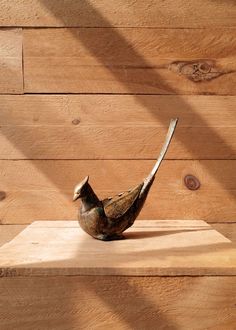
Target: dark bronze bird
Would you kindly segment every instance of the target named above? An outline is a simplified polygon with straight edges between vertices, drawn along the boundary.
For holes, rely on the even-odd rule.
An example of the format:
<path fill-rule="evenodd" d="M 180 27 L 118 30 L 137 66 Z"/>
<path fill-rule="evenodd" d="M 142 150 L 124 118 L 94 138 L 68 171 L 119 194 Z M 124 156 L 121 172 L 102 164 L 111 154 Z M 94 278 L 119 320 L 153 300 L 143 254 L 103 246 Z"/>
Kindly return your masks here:
<path fill-rule="evenodd" d="M 81 199 L 81 207 L 79 213 L 79 224 L 83 230 L 94 238 L 106 241 L 125 238 L 121 233 L 132 225 L 140 212 L 143 206 L 150 188 L 154 180 L 157 171 L 166 153 L 175 129 L 177 123 L 177 119 L 172 119 L 168 131 L 165 142 L 156 163 L 148 176 L 137 186 L 112 198 L 108 198 L 103 200 L 99 200 L 92 188 L 88 182 L 89 178 L 88 176 L 75 187 L 73 200 Z"/>

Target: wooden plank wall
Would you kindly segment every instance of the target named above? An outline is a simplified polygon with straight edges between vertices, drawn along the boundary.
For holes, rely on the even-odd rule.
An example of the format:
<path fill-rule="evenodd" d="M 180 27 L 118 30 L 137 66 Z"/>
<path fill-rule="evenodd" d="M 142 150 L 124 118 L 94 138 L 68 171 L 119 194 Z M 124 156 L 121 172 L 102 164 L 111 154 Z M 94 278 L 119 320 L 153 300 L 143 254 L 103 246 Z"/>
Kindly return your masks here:
<path fill-rule="evenodd" d="M 76 219 L 76 206 L 71 202 L 73 186 L 86 175 L 90 174 L 92 184 L 101 198 L 116 193 L 137 184 L 150 170 L 162 144 L 170 118 L 179 116 L 179 124 L 172 144 L 158 175 L 140 219 L 200 219 L 215 223 L 228 233 L 227 222 L 236 223 L 236 114 L 236 4 L 232 1 L 189 0 L 141 1 L 121 0 L 117 1 L 35 0 L 0 0 L 0 214 L 1 224 L 25 224 L 37 220 Z M 184 185 L 184 177 L 189 174 L 194 175 L 201 183 L 201 188 L 193 192 Z"/>
<path fill-rule="evenodd" d="M 154 277 L 146 276 L 142 277 L 116 276 L 62 276 L 34 277 L 2 277 L 0 285 L 1 290 L 0 301 L 2 307 L 0 312 L 2 329 L 30 330 L 35 328 L 42 329 L 104 329 L 113 328 L 117 330 L 140 329 L 207 329 L 230 330 L 235 329 L 235 297 L 236 293 L 235 276 L 202 276 Z"/>

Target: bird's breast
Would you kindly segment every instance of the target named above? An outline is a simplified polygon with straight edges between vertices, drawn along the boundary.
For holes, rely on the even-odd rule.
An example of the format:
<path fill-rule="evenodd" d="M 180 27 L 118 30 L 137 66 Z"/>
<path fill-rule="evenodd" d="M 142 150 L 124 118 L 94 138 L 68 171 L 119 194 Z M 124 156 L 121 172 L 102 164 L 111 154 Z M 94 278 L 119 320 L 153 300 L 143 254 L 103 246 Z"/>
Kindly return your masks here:
<path fill-rule="evenodd" d="M 81 208 L 79 215 L 79 223 L 82 229 L 92 236 L 96 236 L 98 234 L 102 233 L 106 225 L 106 217 L 105 217 L 103 209 L 101 207 L 97 207 L 85 212 L 83 212 Z"/>

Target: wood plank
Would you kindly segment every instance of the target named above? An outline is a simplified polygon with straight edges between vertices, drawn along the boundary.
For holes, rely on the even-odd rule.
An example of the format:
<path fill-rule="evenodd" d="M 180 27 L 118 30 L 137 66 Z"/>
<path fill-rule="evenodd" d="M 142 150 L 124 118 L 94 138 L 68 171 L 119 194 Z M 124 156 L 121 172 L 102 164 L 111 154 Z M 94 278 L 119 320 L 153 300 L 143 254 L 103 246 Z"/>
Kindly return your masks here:
<path fill-rule="evenodd" d="M 92 238 L 81 229 L 75 220 L 70 228 L 65 221 L 58 226 L 56 221 L 53 228 L 49 220 L 49 227 L 47 222 L 41 221 L 28 226 L 10 242 L 0 248 L 0 263 L 1 275 L 6 277 L 29 276 L 63 276 L 90 275 L 135 276 L 207 276 L 212 275 L 217 276 L 236 275 L 236 249 L 232 242 L 219 233 L 203 221 L 178 220 L 174 221 L 165 220 L 160 221 L 138 221 L 125 232 L 126 239 L 120 241 L 104 242 Z M 112 258 L 109 257 L 112 249 Z"/>
<path fill-rule="evenodd" d="M 23 85 L 22 62 L 22 30 L 18 28 L 19 29 L 0 29 L 0 93 L 19 94 L 23 92 Z"/>
<path fill-rule="evenodd" d="M 101 199 L 126 190 L 140 182 L 148 173 L 152 167 L 154 161 L 146 160 L 129 160 L 85 161 L 53 160 L 51 161 L 0 161 L 0 177 L 1 185 L 0 218 L 2 223 L 29 223 L 36 220 L 67 220 L 76 219 L 78 204 L 72 202 L 72 197 L 74 186 L 87 175 L 90 174 L 90 181 L 93 188 Z M 235 198 L 236 194 L 235 161 L 220 160 L 222 161 L 189 161 L 164 161 L 159 171 L 139 219 L 202 219 L 211 222 L 236 222 L 236 211 Z M 187 174 L 194 175 L 201 183 L 200 189 L 195 191 L 188 190 L 183 181 Z"/>
<path fill-rule="evenodd" d="M 62 0 L 29 0 L 26 2 L 19 0 L 1 0 L 0 26 L 56 26 L 60 27 L 69 26 L 79 27 L 86 26 L 92 27 L 96 26 L 101 27 L 120 27 L 124 26 L 131 27 L 186 27 L 229 27 L 236 26 L 236 7 L 234 1 L 208 1 L 200 0 L 197 2 L 194 0 L 185 1 L 187 0 L 169 0 L 161 2 L 151 1 L 143 1 L 121 0 L 117 1 L 111 0 L 108 2 L 105 0 L 98 1 L 94 0 L 86 1 L 67 0 L 66 2 Z"/>
<path fill-rule="evenodd" d="M 234 329 L 236 322 L 235 307 L 236 285 L 236 277 L 122 277 L 102 276 L 98 277 L 90 276 L 65 277 L 10 278 L 0 278 L 0 285 L 1 293 L 0 297 L 1 307 L 0 313 L 1 327 L 5 330 L 16 329 L 20 330 L 43 329 L 50 329 L 65 330 L 65 324 L 67 329 L 96 329 L 113 328 L 117 330 L 142 329 L 154 329 L 158 324 L 158 329 L 164 329 L 203 330 L 212 328 L 218 330 Z"/>
<path fill-rule="evenodd" d="M 180 219 L 203 219 L 209 222 L 235 222 L 235 201 L 236 191 L 229 191 L 225 193 L 221 192 L 194 194 L 188 191 L 165 191 L 163 192 L 158 190 L 157 192 L 153 191 L 150 195 L 142 211 L 139 216 L 139 219 Z M 6 200 L 1 202 L 0 212 L 2 224 L 27 224 L 37 220 L 46 220 L 50 219 L 57 220 L 64 220 L 77 219 L 78 209 L 79 205 L 72 205 L 72 191 L 61 192 L 55 191 L 23 191 L 9 192 Z M 97 190 L 99 197 L 103 198 L 114 195 L 117 192 L 113 190 L 103 191 Z"/>
<path fill-rule="evenodd" d="M 17 130 L 16 126 L 2 126 L 0 129 L 0 158 L 3 159 L 154 159 L 157 157 L 166 135 L 167 128 L 161 127 L 155 125 L 141 126 L 127 125 L 125 126 L 116 124 L 108 126 L 97 126 L 93 125 L 64 127 L 60 126 L 56 127 L 38 126 L 20 126 Z M 214 129 L 210 129 L 206 127 L 178 127 L 169 149 L 166 158 L 169 159 L 236 159 L 236 131 L 234 127 L 214 127 Z"/>
<path fill-rule="evenodd" d="M 22 231 L 26 228 L 26 225 L 13 225 L 9 224 L 7 225 L 0 225 L 0 246 L 1 246 L 10 241 Z M 234 243 L 236 243 L 236 223 L 211 223 L 211 226 L 217 231 L 230 240 Z M 66 224 L 68 224 L 68 227 L 72 226 L 71 223 L 73 221 L 67 221 Z M 56 227 L 54 221 L 51 221 L 52 225 L 52 227 Z M 140 225 L 136 225 L 138 226 L 142 226 L 142 222 L 141 221 Z M 153 221 L 153 226 L 155 225 L 155 221 L 151 220 Z M 61 224 L 65 224 L 61 220 Z"/>
<path fill-rule="evenodd" d="M 214 134 L 213 130 L 215 126 L 220 127 L 236 127 L 236 121 L 235 111 L 236 105 L 236 96 L 217 96 L 183 95 L 179 96 L 173 95 L 87 95 L 72 95 L 68 94 L 60 95 L 34 95 L 0 95 L 0 118 L 1 126 L 8 126 L 12 125 L 17 126 L 25 125 L 42 126 L 66 126 L 71 127 L 72 124 L 76 125 L 112 125 L 116 124 L 124 126 L 129 125 L 154 125 L 162 127 L 167 127 L 171 117 L 179 117 L 178 127 L 208 127 L 209 131 L 212 128 L 211 134 Z"/>
<path fill-rule="evenodd" d="M 94 144 L 94 138 L 101 143 L 94 156 L 99 158 L 103 157 L 100 150 L 103 150 L 105 158 L 128 158 L 133 157 L 156 158 L 157 146 L 162 144 L 163 134 L 158 141 L 158 135 L 153 137 L 151 128 L 160 133 L 159 127 L 167 127 L 171 117 L 179 116 L 179 122 L 175 139 L 180 139 L 178 143 L 177 152 L 167 157 L 186 158 L 235 158 L 234 139 L 236 120 L 235 114 L 236 98 L 232 96 L 223 97 L 217 96 L 184 96 L 124 95 L 26 95 L 14 96 L 2 95 L 0 99 L 1 112 L 0 112 L 2 148 L 0 157 L 5 158 L 86 158 L 93 157 L 91 148 Z M 133 148 L 138 139 L 139 144 L 142 135 L 147 135 L 150 144 L 141 151 Z M 92 144 L 88 149 L 81 140 L 84 134 L 88 134 L 86 138 Z M 203 128 L 207 135 L 206 139 L 209 144 L 199 139 Z M 123 147 L 127 140 L 133 144 L 128 153 Z M 199 142 L 200 146 L 196 148 L 194 140 Z M 185 148 L 181 153 L 179 149 L 183 144 Z M 31 140 L 36 140 L 36 145 L 35 149 Z M 133 135 L 126 138 L 127 131 Z M 110 150 L 104 147 L 104 145 L 111 146 Z M 177 134 L 183 129 L 185 133 Z M 129 153 L 133 149 L 133 155 Z M 56 142 L 61 140 L 60 145 Z M 224 137 L 226 132 L 228 138 Z M 41 138 L 41 134 L 46 136 Z"/>
<path fill-rule="evenodd" d="M 157 94 L 208 94 L 235 95 L 236 78 L 235 63 L 236 46 L 235 29 L 142 29 L 134 28 L 130 29 L 120 28 L 115 29 L 99 28 L 75 29 L 30 29 L 24 30 L 25 91 L 32 93 L 40 93 L 44 92 L 51 93 L 65 92 L 76 93 L 114 93 Z"/>
<path fill-rule="evenodd" d="M 223 97 L 219 96 L 185 96 L 123 95 L 26 95 L 15 96 L 2 95 L 0 99 L 0 105 L 1 109 L 0 116 L 2 136 L 1 158 L 86 158 L 95 157 L 130 158 L 134 157 L 145 158 L 155 158 L 158 151 L 157 147 L 162 144 L 164 134 L 159 138 L 151 133 L 152 129 L 159 133 L 159 128 L 168 127 L 170 118 L 176 116 L 180 118 L 175 139 L 179 139 L 177 149 L 174 149 L 172 155 L 168 153 L 166 157 L 175 158 L 235 158 L 234 139 L 236 120 L 235 114 L 236 98 L 232 96 Z M 146 134 L 149 145 L 141 150 L 135 145 L 138 139 L 138 143 L 144 143 L 139 139 Z M 94 139 L 101 143 L 93 155 L 91 148 L 94 144 Z M 124 147 L 128 139 L 133 144 L 128 153 Z M 86 133 L 86 139 L 92 144 L 88 148 L 81 140 Z M 202 129 L 207 135 L 206 140 L 209 141 L 207 146 L 204 138 L 200 140 Z M 38 145 L 34 148 L 32 140 Z M 194 141 L 198 141 L 199 147 L 195 145 Z M 104 148 L 104 144 L 111 147 Z M 131 149 L 134 155 L 129 154 Z M 127 130 L 130 135 L 127 138 Z M 180 152 L 182 145 L 184 150 Z M 59 146 L 57 141 L 61 141 Z M 102 149 L 104 154 L 100 154 Z"/>

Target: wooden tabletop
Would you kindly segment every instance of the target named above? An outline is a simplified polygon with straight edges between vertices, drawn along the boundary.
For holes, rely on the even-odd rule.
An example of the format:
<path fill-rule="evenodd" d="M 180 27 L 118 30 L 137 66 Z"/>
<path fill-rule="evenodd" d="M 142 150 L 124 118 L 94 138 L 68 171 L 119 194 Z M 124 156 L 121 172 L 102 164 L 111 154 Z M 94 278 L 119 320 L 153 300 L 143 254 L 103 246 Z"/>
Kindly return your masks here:
<path fill-rule="evenodd" d="M 138 221 L 125 233 L 126 239 L 118 241 L 105 242 L 93 239 L 82 231 L 76 221 L 37 221 L 27 227 L 12 240 L 0 248 L 0 268 L 1 276 L 39 276 L 62 275 L 112 275 L 135 276 L 174 276 L 189 275 L 193 276 L 212 275 L 236 275 L 236 250 L 232 242 L 203 221 L 191 220 L 161 220 L 147 221 Z"/>

